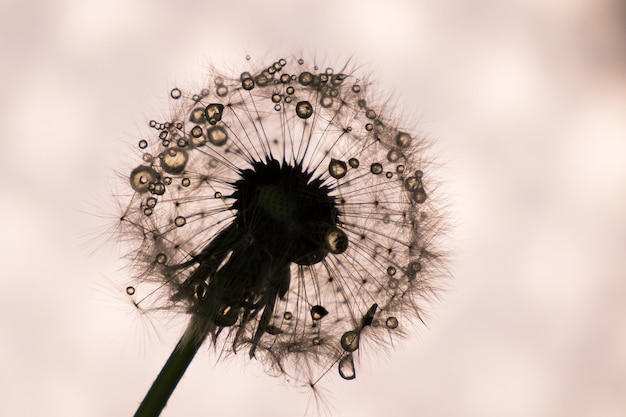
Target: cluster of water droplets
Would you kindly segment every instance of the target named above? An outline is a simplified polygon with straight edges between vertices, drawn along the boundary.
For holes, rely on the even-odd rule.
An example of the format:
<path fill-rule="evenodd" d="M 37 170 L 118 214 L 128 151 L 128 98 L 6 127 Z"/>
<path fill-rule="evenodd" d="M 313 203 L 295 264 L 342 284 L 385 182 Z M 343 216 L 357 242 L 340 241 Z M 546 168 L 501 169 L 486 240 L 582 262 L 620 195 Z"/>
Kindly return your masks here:
<path fill-rule="evenodd" d="M 130 201 L 120 220 L 124 235 L 137 245 L 130 255 L 137 269 L 136 281 L 127 287 L 127 294 L 145 309 L 169 309 L 197 315 L 209 295 L 211 278 L 205 281 L 189 280 L 203 265 L 198 259 L 209 243 L 232 225 L 237 215 L 235 185 L 253 164 L 274 160 L 284 165 L 299 166 L 310 181 L 319 180 L 335 204 L 338 222 L 325 234 L 324 256 L 308 263 L 290 263 L 287 270 L 289 288 L 261 307 L 269 311 L 269 318 L 229 307 L 222 308 L 212 330 L 214 339 L 225 351 L 234 353 L 246 348 L 276 373 L 315 382 L 335 366 L 343 379 L 356 378 L 355 358 L 366 344 L 369 352 L 391 345 L 392 339 L 403 334 L 408 322 L 421 319 L 422 302 L 431 294 L 440 261 L 434 245 L 439 222 L 429 194 L 429 167 L 422 158 L 423 140 L 376 104 L 368 83 L 345 69 L 309 67 L 301 59 L 293 63 L 281 58 L 267 66 L 244 71 L 236 77 L 213 73 L 204 88 L 190 94 L 178 88 L 171 89 L 172 113 L 168 120 L 150 121 L 151 133 L 138 142 L 139 161 L 129 174 Z M 273 189 L 266 189 L 259 204 L 278 218 L 289 219 L 296 207 Z M 274 255 L 258 261 L 259 274 L 285 262 Z M 228 244 L 232 250 L 253 243 L 244 233 Z M 147 296 L 139 297 L 140 284 L 153 283 Z M 231 276 L 232 285 L 237 285 L 238 276 Z"/>

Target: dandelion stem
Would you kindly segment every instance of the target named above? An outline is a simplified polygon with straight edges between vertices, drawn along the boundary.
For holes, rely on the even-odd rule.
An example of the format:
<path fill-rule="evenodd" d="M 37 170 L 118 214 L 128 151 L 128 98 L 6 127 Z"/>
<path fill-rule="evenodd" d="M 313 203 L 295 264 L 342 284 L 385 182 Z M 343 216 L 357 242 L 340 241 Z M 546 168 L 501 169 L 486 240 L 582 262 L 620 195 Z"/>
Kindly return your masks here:
<path fill-rule="evenodd" d="M 206 332 L 199 331 L 200 327 L 196 319 L 192 319 L 183 335 L 176 346 L 135 413 L 134 417 L 156 417 L 160 415 L 171 395 L 206 337 Z"/>

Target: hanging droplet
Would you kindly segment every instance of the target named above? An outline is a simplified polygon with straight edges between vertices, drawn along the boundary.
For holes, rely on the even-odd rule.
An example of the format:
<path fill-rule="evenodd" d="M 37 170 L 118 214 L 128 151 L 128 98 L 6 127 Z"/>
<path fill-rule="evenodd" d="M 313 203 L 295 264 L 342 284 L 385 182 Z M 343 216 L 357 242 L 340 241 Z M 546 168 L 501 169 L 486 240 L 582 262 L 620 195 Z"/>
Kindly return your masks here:
<path fill-rule="evenodd" d="M 164 171 L 171 174 L 179 174 L 183 172 L 188 160 L 188 154 L 184 149 L 173 148 L 166 151 L 161 162 L 161 166 Z"/>
<path fill-rule="evenodd" d="M 175 218 L 174 223 L 177 227 L 181 227 L 185 225 L 186 224 L 186 220 L 185 217 L 181 216 L 179 216 Z"/>
<path fill-rule="evenodd" d="M 176 88 L 175 88 L 171 90 L 170 95 L 173 99 L 178 99 L 181 97 L 182 93 L 180 89 Z"/>
<path fill-rule="evenodd" d="M 356 351 L 359 347 L 359 341 L 360 337 L 359 332 L 354 330 L 346 332 L 342 335 L 341 340 L 341 345 L 343 349 L 347 352 L 352 352 Z"/>
<path fill-rule="evenodd" d="M 135 293 L 135 288 L 133 286 L 130 286 L 126 287 L 126 293 L 130 296 L 134 295 Z"/>
<path fill-rule="evenodd" d="M 319 305 L 315 305 L 310 310 L 312 318 L 315 321 L 319 320 L 326 316 L 328 312 L 323 306 Z"/>
<path fill-rule="evenodd" d="M 379 163 L 373 163 L 370 168 L 370 170 L 374 175 L 378 175 L 382 173 L 383 169 L 382 165 Z"/>
<path fill-rule="evenodd" d="M 140 193 L 148 192 L 151 183 L 153 185 L 157 178 L 157 174 L 151 167 L 145 166 L 139 166 L 132 171 L 130 175 L 130 184 L 133 189 Z"/>
<path fill-rule="evenodd" d="M 213 126 L 207 129 L 207 133 L 208 139 L 210 143 L 216 146 L 223 146 L 227 142 L 228 136 L 226 131 L 223 126 Z"/>
<path fill-rule="evenodd" d="M 307 86 L 311 84 L 313 82 L 314 78 L 313 74 L 309 72 L 305 71 L 306 72 L 303 72 L 299 75 L 298 80 L 302 85 Z"/>
<path fill-rule="evenodd" d="M 425 193 L 424 189 L 420 187 L 421 188 L 419 188 L 413 192 L 413 198 L 416 202 L 420 204 L 425 202 L 427 198 L 427 194 Z"/>
<path fill-rule="evenodd" d="M 331 253 L 336 254 L 340 254 L 346 251 L 349 245 L 349 241 L 347 235 L 340 229 L 336 227 L 332 227 L 326 234 L 325 240 L 327 248 Z"/>
<path fill-rule="evenodd" d="M 205 111 L 204 110 L 206 120 L 212 125 L 214 125 L 222 119 L 224 106 L 218 103 L 213 103 L 206 106 Z"/>
<path fill-rule="evenodd" d="M 412 140 L 411 136 L 407 133 L 402 132 L 398 132 L 396 136 L 395 141 L 397 146 L 402 148 L 406 148 L 410 145 Z"/>
<path fill-rule="evenodd" d="M 299 117 L 303 119 L 307 119 L 312 116 L 313 112 L 313 108 L 311 104 L 307 101 L 302 101 L 297 103 L 296 108 L 296 113 Z"/>
<path fill-rule="evenodd" d="M 392 316 L 387 318 L 385 323 L 387 328 L 391 329 L 395 329 L 397 328 L 399 323 L 397 318 Z"/>
<path fill-rule="evenodd" d="M 329 165 L 329 172 L 331 176 L 337 179 L 343 178 L 346 175 L 347 171 L 347 166 L 345 162 L 335 159 L 331 159 L 331 161 Z"/>
<path fill-rule="evenodd" d="M 346 380 L 353 380 L 356 376 L 354 362 L 351 354 L 349 354 L 340 359 L 338 366 L 338 371 L 341 377 Z"/>

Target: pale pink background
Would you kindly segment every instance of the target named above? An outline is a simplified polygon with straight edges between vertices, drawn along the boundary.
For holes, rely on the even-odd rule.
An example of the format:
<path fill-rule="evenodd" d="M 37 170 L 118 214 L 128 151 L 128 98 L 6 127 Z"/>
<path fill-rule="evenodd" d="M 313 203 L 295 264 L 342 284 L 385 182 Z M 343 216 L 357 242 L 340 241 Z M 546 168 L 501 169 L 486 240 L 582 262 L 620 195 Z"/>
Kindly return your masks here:
<path fill-rule="evenodd" d="M 242 62 L 246 54 L 274 59 L 298 50 L 342 64 L 349 56 L 366 64 L 385 91 L 393 91 L 407 114 L 418 114 L 424 130 L 436 139 L 436 151 L 445 165 L 439 173 L 447 191 L 452 228 L 449 292 L 432 308 L 429 323 L 387 358 L 366 359 L 354 381 L 327 384 L 337 416 L 529 417 L 626 416 L 626 31 L 620 0 L 324 1 L 61 1 L 3 1 L 0 5 L 0 177 L 2 185 L 0 212 L 0 416 L 130 416 L 179 336 L 180 328 L 136 319 L 115 283 L 124 282 L 115 246 L 103 240 L 97 229 L 108 221 L 89 214 L 117 213 L 109 197 L 114 170 L 128 168 L 129 148 L 146 131 L 144 123 L 167 112 L 166 93 L 174 86 L 196 86 L 210 63 L 228 68 Z M 252 416 L 303 416 L 308 396 L 240 360 L 215 364 L 215 354 L 204 353 L 194 362 L 163 415 Z"/>

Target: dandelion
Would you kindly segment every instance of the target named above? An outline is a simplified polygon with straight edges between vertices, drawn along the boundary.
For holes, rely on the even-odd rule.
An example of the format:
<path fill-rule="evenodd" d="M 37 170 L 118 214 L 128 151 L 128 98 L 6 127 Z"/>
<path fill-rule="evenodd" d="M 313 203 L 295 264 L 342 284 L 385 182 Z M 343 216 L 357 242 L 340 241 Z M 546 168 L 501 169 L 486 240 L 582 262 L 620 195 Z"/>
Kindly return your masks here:
<path fill-rule="evenodd" d="M 135 245 L 130 253 L 135 279 L 126 292 L 142 310 L 176 311 L 190 316 L 188 327 L 136 414 L 142 416 L 159 414 L 194 355 L 207 338 L 224 354 L 242 354 L 258 359 L 272 375 L 285 375 L 314 387 L 333 367 L 345 381 L 356 378 L 359 353 L 366 344 L 380 350 L 405 333 L 410 322 L 421 318 L 423 303 L 433 292 L 441 261 L 436 244 L 441 219 L 433 205 L 435 187 L 425 155 L 426 141 L 375 101 L 369 82 L 358 78 L 347 66 L 341 69 L 310 67 L 302 60 L 293 63 L 281 58 L 263 67 L 251 68 L 235 77 L 213 73 L 205 87 L 192 94 L 175 87 L 170 93 L 174 111 L 166 120 L 150 121 L 152 135 L 138 142 L 140 160 L 129 173 L 128 204 L 120 217 L 120 236 Z M 137 298 L 136 287 L 153 284 L 148 296 Z"/>

